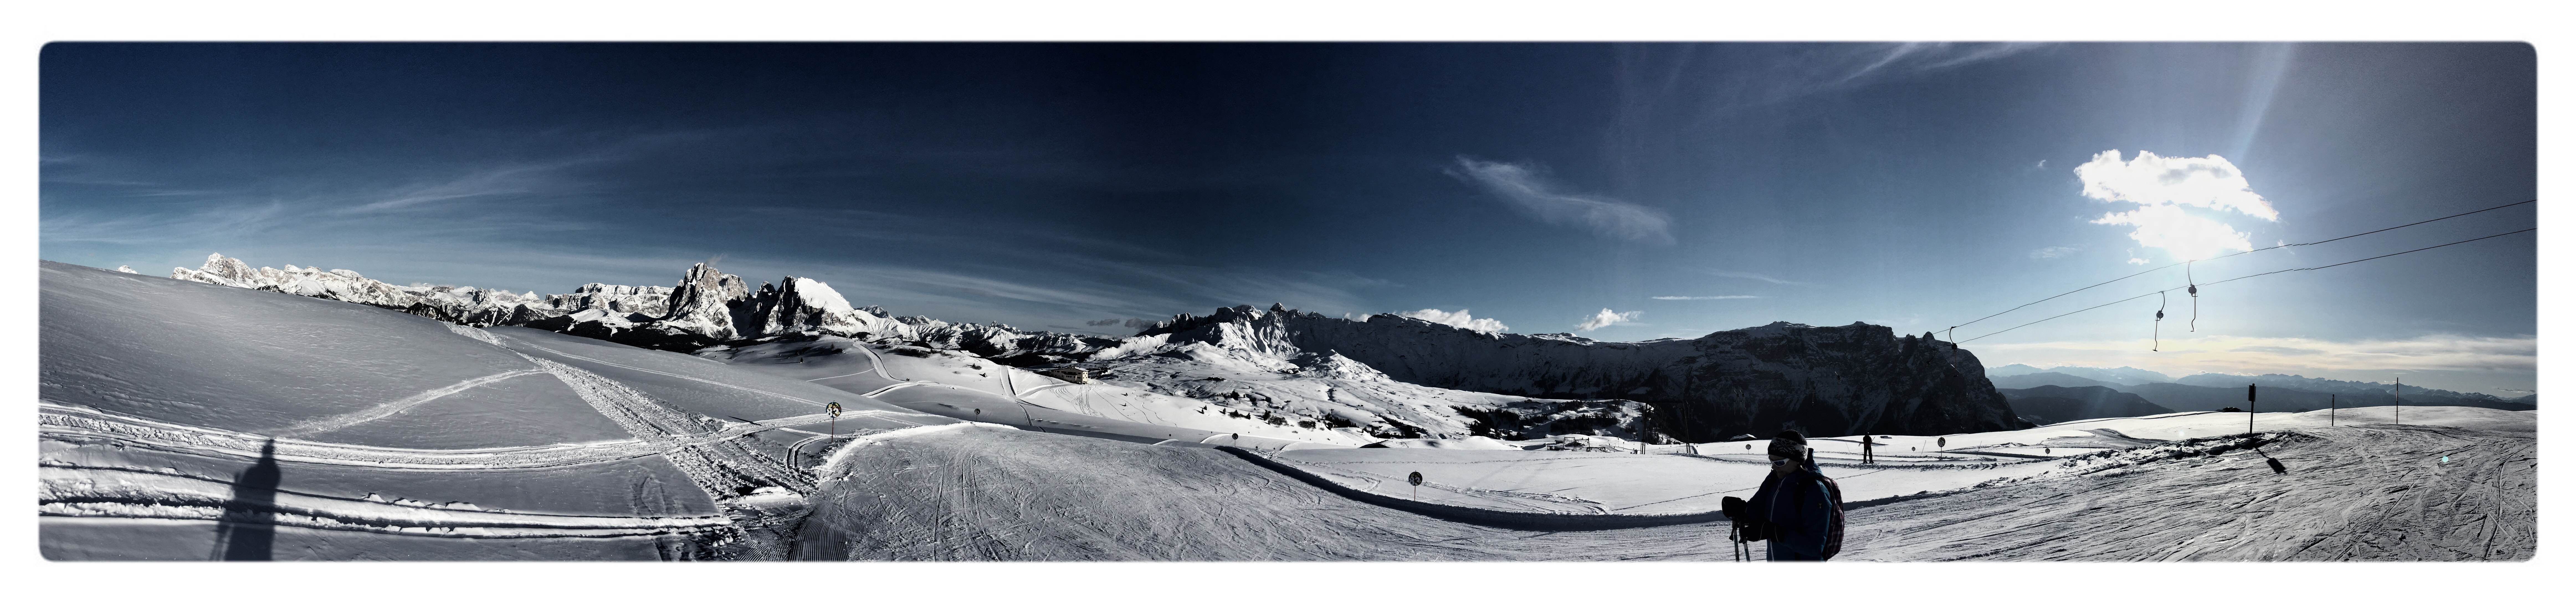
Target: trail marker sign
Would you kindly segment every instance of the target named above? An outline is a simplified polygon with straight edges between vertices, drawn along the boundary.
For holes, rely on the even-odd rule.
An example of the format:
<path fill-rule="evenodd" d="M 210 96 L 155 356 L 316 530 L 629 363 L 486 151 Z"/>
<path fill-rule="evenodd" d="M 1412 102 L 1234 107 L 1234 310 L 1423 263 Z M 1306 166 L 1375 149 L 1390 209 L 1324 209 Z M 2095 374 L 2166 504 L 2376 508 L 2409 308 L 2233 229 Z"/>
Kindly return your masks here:
<path fill-rule="evenodd" d="M 1422 474 L 1417 471 L 1415 472 L 1410 472 L 1408 478 L 1409 483 L 1413 486 L 1413 494 L 1412 499 L 1418 502 L 1418 488 L 1424 481 Z"/>
<path fill-rule="evenodd" d="M 842 407 L 837 401 L 827 403 L 825 408 L 829 417 L 827 424 L 827 435 L 837 437 L 837 418 L 842 412 Z"/>

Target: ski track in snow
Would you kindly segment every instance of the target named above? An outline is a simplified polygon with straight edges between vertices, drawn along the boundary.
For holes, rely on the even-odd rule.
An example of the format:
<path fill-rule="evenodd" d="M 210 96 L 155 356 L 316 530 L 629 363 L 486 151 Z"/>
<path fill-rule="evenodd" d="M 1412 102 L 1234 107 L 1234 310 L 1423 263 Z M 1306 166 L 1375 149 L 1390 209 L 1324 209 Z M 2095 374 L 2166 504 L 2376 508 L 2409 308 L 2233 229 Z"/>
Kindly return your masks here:
<path fill-rule="evenodd" d="M 721 516 L 646 517 L 572 515 L 482 510 L 466 506 L 388 503 L 279 489 L 262 510 L 274 524 L 315 529 L 456 538 L 621 537 L 708 533 L 732 527 Z M 40 463 L 38 515 L 159 520 L 222 520 L 234 501 L 233 484 L 225 480 L 152 469 L 125 467 L 88 467 L 59 463 Z"/>
<path fill-rule="evenodd" d="M 736 438 L 771 430 L 797 431 L 790 427 L 827 423 L 829 416 L 817 414 L 780 418 L 692 436 L 474 449 L 412 449 L 312 441 L 170 423 L 114 414 L 83 407 L 39 403 L 39 436 L 64 442 L 103 441 L 131 447 L 199 456 L 257 460 L 264 445 L 273 441 L 276 448 L 272 455 L 278 461 L 388 469 L 464 471 L 549 468 L 625 460 L 666 453 L 683 447 Z M 900 422 L 903 413 L 873 410 L 847 413 L 843 417 L 876 416 Z"/>
<path fill-rule="evenodd" d="M 720 502 L 735 489 L 763 481 L 803 493 L 811 489 L 813 480 L 799 472 L 787 471 L 783 462 L 743 446 L 736 438 L 721 438 L 697 419 L 615 381 L 574 367 L 522 354 L 522 357 L 554 374 L 602 414 L 642 439 L 669 438 L 684 441 L 680 447 L 661 453 Z"/>
<path fill-rule="evenodd" d="M 330 432 L 389 417 L 423 404 L 477 387 L 519 376 L 539 374 L 545 372 L 534 368 L 505 372 L 467 380 L 357 412 L 302 421 L 279 430 L 276 435 L 289 436 Z"/>
<path fill-rule="evenodd" d="M 2374 425 L 2309 431 L 2321 440 L 2269 444 L 2262 453 L 2235 451 L 2212 457 L 2182 458 L 2090 474 L 1982 490 L 1974 496 L 1931 497 L 1856 511 L 1847 534 L 1847 555 L 1865 559 L 1942 560 L 2404 560 L 2409 561 L 2526 560 L 2536 551 L 2536 438 L 2533 434 L 2423 426 Z M 2277 476 L 2265 465 L 2264 454 L 2283 460 L 2290 473 Z"/>

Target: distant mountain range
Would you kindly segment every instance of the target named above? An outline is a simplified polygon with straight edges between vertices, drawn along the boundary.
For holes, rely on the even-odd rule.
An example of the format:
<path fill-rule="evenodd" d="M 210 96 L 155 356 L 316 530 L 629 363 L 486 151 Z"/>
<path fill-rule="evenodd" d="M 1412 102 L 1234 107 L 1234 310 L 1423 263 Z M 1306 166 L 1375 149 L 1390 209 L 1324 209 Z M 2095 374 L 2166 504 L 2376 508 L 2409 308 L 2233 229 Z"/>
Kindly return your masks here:
<path fill-rule="evenodd" d="M 700 263 L 670 287 L 587 284 L 570 294 L 544 295 L 453 286 L 393 285 L 347 270 L 257 268 L 217 253 L 200 268 L 174 268 L 173 279 L 360 303 L 472 327 L 519 326 L 667 351 L 692 352 L 794 339 L 845 337 L 870 343 L 964 352 L 1005 365 L 1027 368 L 1083 367 L 1108 382 L 1265 416 L 1290 416 L 1386 438 L 1478 436 L 1527 437 L 1572 432 L 1641 437 L 1649 431 L 1697 442 L 1794 428 L 1815 435 L 1875 434 L 1920 435 L 2009 430 L 2028 426 L 1985 379 L 1975 355 L 1931 337 L 1861 323 L 1822 327 L 1782 322 L 1682 339 L 1614 343 L 1564 334 L 1487 333 L 1385 313 L 1354 319 L 1284 308 L 1225 307 L 1205 316 L 1177 315 L 1123 339 L 946 322 L 854 305 L 822 281 L 792 276 L 759 285 Z"/>
<path fill-rule="evenodd" d="M 2042 369 L 2022 364 L 2009 364 L 1989 370 L 1989 378 L 2000 376 L 2014 376 L 2050 372 L 2074 376 L 2105 383 L 2134 384 L 2177 381 L 2164 373 L 2129 367 L 2105 368 L 2070 366 Z"/>
<path fill-rule="evenodd" d="M 2063 387 L 2050 384 L 2030 388 L 1998 390 L 2021 418 L 2042 425 L 2087 419 L 2143 416 L 2172 413 L 2177 411 L 2150 402 L 2136 394 L 2124 392 L 2103 386 Z"/>
<path fill-rule="evenodd" d="M 2312 410 L 2325 408 L 2330 404 L 2346 407 L 2390 405 L 2397 400 L 2388 384 L 2330 380 L 2278 374 L 2251 376 L 2200 373 L 2174 382 L 2120 383 L 2087 378 L 2052 370 L 1989 378 L 2010 399 L 2012 390 L 2045 387 L 2070 388 L 2100 387 L 2139 395 L 2149 402 L 2178 411 L 2206 411 L 2246 406 L 2244 385 L 2257 385 L 2257 410 Z M 2406 387 L 2401 398 L 2406 406 L 2460 406 L 2511 410 L 2536 410 L 2537 394 L 2509 399 L 2486 394 Z"/>

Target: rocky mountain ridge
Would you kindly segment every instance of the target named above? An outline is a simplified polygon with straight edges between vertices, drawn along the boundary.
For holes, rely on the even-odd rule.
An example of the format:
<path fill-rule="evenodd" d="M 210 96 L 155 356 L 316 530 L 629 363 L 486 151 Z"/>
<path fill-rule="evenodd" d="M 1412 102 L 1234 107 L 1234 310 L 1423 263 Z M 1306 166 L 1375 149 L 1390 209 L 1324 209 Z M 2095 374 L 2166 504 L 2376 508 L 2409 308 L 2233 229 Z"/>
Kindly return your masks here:
<path fill-rule="evenodd" d="M 841 336 L 866 341 L 965 351 L 1012 366 L 1084 365 L 1098 373 L 1130 376 L 1141 389 L 1194 397 L 1222 395 L 1209 384 L 1283 378 L 1253 399 L 1240 392 L 1232 401 L 1278 401 L 1282 413 L 1313 395 L 1312 412 L 1352 407 L 1335 396 L 1362 393 L 1390 433 L 1532 433 L 1592 420 L 1623 434 L 1655 433 L 1701 442 L 1795 428 L 1820 437 L 1859 434 L 1924 435 L 2026 428 L 1994 387 L 1974 355 L 1926 335 L 1896 335 L 1887 327 L 1864 324 L 1822 327 L 1785 323 L 1719 332 L 1696 338 L 1613 343 L 1566 334 L 1524 335 L 1478 331 L 1392 314 L 1349 319 L 1284 308 L 1227 307 L 1206 316 L 1176 315 L 1123 340 L 890 315 L 880 307 L 856 307 L 822 281 L 791 276 L 758 286 L 704 264 L 693 265 L 673 287 L 589 284 L 570 294 L 541 296 L 467 287 L 390 285 L 347 270 L 253 268 L 217 254 L 200 269 L 175 268 L 173 278 L 363 303 L 470 326 L 518 325 L 651 348 L 684 352 L 788 337 Z M 1527 409 L 1480 399 L 1465 408 L 1373 382 L 1504 396 Z M 1574 422 L 1548 418 L 1569 412 L 1588 417 Z"/>
<path fill-rule="evenodd" d="M 1089 362 L 1112 366 L 1127 358 L 1178 355 L 1223 359 L 1255 365 L 1293 365 L 1298 358 L 1330 353 L 1362 363 L 1397 381 L 1432 387 L 1538 398 L 1622 399 L 1646 402 L 1656 410 L 1656 431 L 1696 441 L 1792 428 L 1820 435 L 1953 433 L 2026 427 L 1987 380 L 1974 355 L 1926 336 L 1897 336 L 1889 328 L 1862 323 L 1826 328 L 1784 323 L 1714 333 L 1698 338 L 1611 343 L 1563 334 L 1526 335 L 1477 331 L 1387 313 L 1354 320 L 1273 306 L 1265 311 L 1248 306 L 1224 307 L 1207 316 L 1178 315 L 1088 358 Z"/>
<path fill-rule="evenodd" d="M 326 270 L 315 267 L 254 268 L 239 260 L 213 253 L 201 268 L 174 268 L 170 278 L 367 304 L 468 326 L 525 326 L 643 347 L 687 352 L 715 345 L 782 337 L 829 335 L 896 342 L 1039 362 L 1108 347 L 1116 340 L 1048 332 L 1025 332 L 1000 324 L 956 324 L 920 316 L 896 317 L 877 306 L 856 307 L 823 281 L 792 276 L 754 288 L 744 279 L 701 263 L 692 266 L 673 287 L 585 284 L 569 294 L 544 295 L 446 285 L 392 285 L 346 269 Z"/>

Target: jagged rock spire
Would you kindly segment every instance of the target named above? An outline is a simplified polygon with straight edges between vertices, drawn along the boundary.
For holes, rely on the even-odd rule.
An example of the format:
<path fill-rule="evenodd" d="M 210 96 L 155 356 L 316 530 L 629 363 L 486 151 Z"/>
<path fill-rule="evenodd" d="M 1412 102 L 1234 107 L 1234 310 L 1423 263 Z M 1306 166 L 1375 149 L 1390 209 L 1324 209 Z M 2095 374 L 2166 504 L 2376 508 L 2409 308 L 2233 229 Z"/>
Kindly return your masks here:
<path fill-rule="evenodd" d="M 736 327 L 735 315 L 738 309 L 753 298 L 747 284 L 741 277 L 719 271 L 705 263 L 696 263 L 673 289 L 668 310 L 662 317 L 661 324 L 670 329 L 720 341 L 738 339 L 740 334 Z"/>

